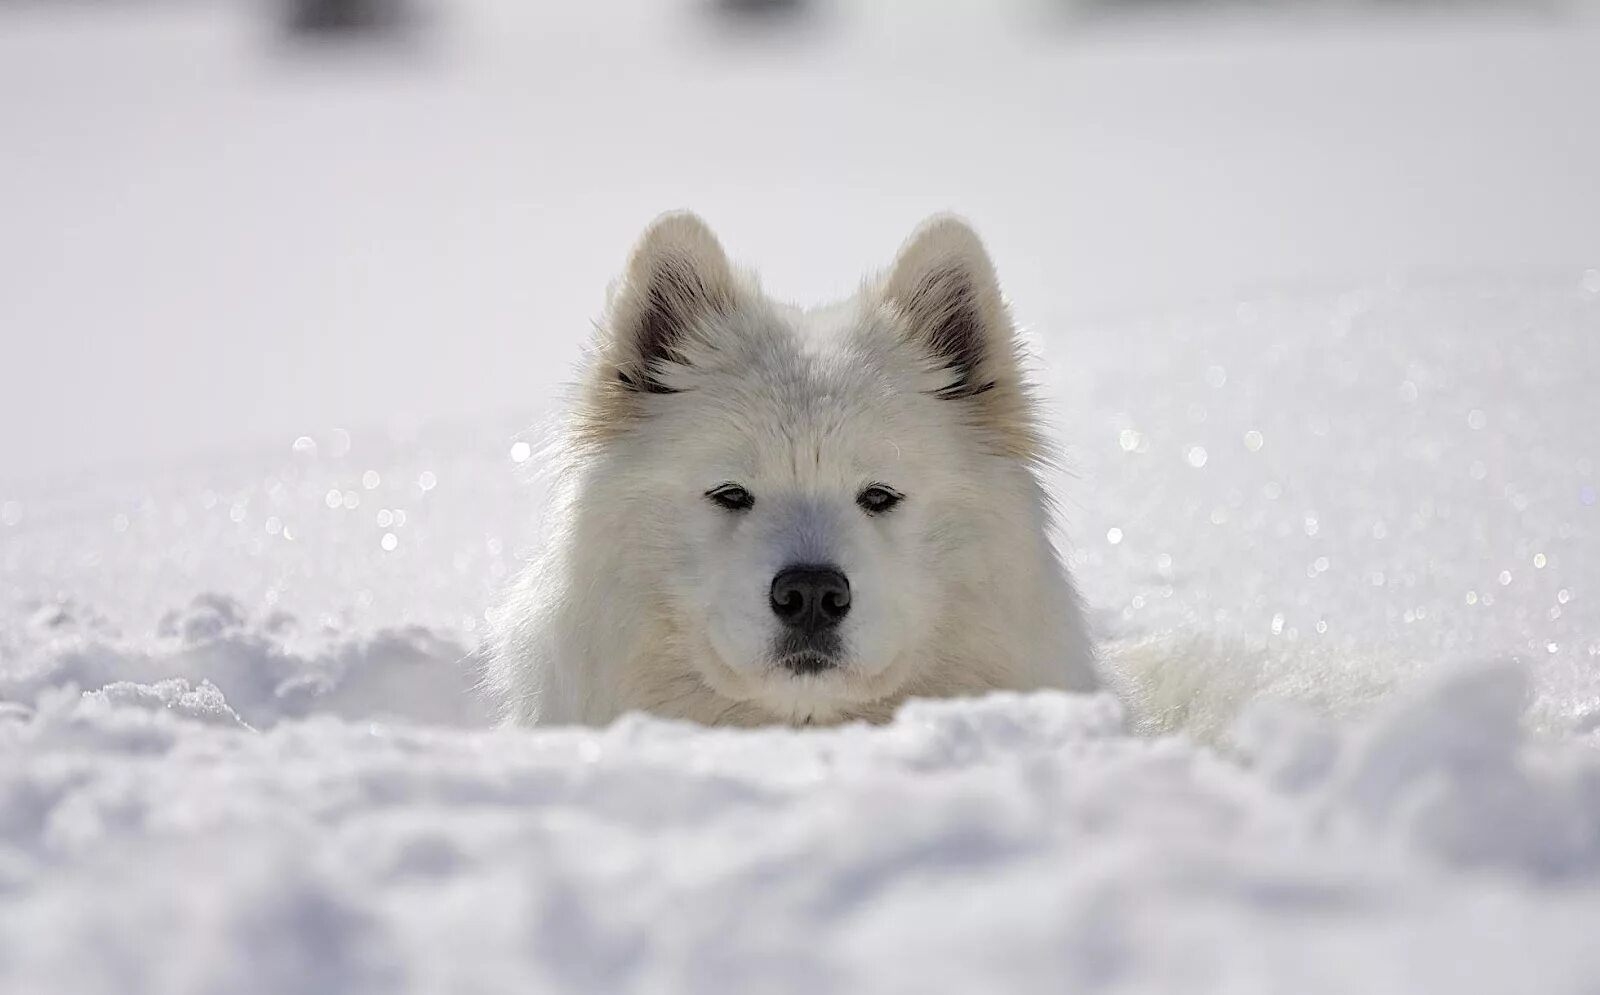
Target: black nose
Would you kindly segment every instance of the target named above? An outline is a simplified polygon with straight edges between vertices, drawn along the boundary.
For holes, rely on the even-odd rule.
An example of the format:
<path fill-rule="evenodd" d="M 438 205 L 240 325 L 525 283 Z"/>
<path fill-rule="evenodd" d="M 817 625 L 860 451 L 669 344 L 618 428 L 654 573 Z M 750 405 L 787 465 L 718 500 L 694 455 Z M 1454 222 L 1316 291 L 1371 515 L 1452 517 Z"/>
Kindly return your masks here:
<path fill-rule="evenodd" d="M 851 602 L 850 585 L 844 573 L 832 565 L 795 565 L 781 570 L 774 578 L 770 592 L 770 602 L 773 612 L 788 626 L 808 632 L 823 631 L 836 625 L 849 613 Z"/>

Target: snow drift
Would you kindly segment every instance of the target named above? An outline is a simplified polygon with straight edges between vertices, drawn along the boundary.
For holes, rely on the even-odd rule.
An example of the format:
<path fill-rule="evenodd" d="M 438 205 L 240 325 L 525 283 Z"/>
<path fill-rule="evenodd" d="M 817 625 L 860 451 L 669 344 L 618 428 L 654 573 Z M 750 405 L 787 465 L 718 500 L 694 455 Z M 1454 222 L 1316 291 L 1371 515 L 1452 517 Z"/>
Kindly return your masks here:
<path fill-rule="evenodd" d="M 47 695 L 35 714 L 0 718 L 0 908 L 0 981 L 7 991 L 139 992 L 662 991 L 1030 991 L 1589 992 L 1600 961 L 1590 934 L 1600 888 L 1600 754 L 1528 743 L 1519 729 L 1524 678 L 1505 666 L 1462 670 L 1365 722 L 1343 726 L 1281 708 L 1250 713 L 1234 761 L 1177 740 L 1129 737 L 1113 699 L 1045 694 L 910 705 L 890 727 L 808 731 L 712 732 L 639 718 L 600 731 L 472 732 L 316 719 L 252 732 L 208 685 L 115 686 L 93 696 Z"/>

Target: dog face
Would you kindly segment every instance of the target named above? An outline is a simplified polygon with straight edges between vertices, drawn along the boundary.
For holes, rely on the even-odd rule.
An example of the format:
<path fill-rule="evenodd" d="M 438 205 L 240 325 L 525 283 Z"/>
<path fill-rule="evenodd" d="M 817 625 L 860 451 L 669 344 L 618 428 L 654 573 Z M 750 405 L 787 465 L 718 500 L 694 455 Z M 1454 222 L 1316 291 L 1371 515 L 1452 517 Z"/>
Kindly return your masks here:
<path fill-rule="evenodd" d="M 988 259 L 971 230 L 957 220 L 935 220 L 909 240 L 891 270 L 844 304 L 806 312 L 768 301 L 749 278 L 734 272 L 708 229 L 693 216 L 673 215 L 649 228 L 615 289 L 576 431 L 591 469 L 578 501 L 614 541 L 629 544 L 621 558 L 670 658 L 682 660 L 716 693 L 788 721 L 828 721 L 899 692 L 939 655 L 939 640 L 988 571 L 1004 568 L 1003 525 L 1038 511 L 1030 487 L 1037 448 L 1009 321 Z"/>

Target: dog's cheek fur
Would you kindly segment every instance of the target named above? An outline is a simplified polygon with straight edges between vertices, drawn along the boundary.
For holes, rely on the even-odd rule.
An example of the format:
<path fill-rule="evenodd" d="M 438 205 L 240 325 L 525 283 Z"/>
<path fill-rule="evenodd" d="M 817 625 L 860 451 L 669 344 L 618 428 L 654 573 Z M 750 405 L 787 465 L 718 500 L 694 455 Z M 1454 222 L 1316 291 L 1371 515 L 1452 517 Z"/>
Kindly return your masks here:
<path fill-rule="evenodd" d="M 877 696 L 894 692 L 922 654 L 919 644 L 939 613 L 940 599 L 932 564 L 927 556 L 926 505 L 902 507 L 875 520 L 859 516 L 842 547 L 840 560 L 852 584 L 853 608 L 844 628 L 855 666 Z"/>
<path fill-rule="evenodd" d="M 781 565 L 761 544 L 750 541 L 748 536 L 731 534 L 738 526 L 730 526 L 704 548 L 705 570 L 700 589 L 700 603 L 691 610 L 704 620 L 705 636 L 720 663 L 744 677 L 758 679 L 768 660 L 772 643 L 773 623 L 767 593 L 771 578 Z"/>

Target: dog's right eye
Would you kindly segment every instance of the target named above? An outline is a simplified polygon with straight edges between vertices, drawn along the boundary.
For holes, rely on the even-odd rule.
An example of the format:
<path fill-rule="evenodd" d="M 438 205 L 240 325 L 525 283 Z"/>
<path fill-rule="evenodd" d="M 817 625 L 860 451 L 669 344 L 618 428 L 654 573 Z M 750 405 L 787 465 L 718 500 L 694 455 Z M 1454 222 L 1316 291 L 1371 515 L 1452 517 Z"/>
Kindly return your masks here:
<path fill-rule="evenodd" d="M 721 485 L 706 492 L 706 496 L 719 506 L 730 511 L 745 511 L 752 507 L 754 502 L 754 497 L 748 490 L 736 484 L 729 483 Z"/>

